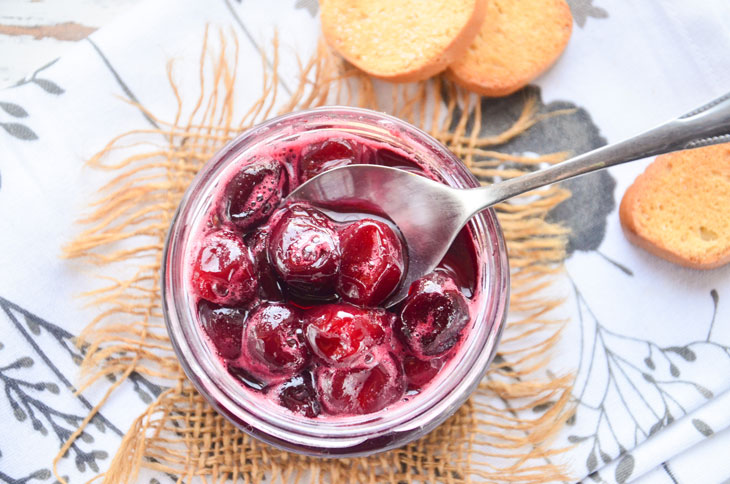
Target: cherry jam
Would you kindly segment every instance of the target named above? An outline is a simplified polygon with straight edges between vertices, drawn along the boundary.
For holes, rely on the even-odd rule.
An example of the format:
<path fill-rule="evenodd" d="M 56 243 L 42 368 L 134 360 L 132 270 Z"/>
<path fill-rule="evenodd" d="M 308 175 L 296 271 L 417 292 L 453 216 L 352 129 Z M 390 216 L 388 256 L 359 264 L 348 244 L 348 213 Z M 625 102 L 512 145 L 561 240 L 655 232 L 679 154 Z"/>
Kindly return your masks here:
<path fill-rule="evenodd" d="M 206 401 L 237 428 L 264 442 L 292 452 L 324 457 L 349 457 L 367 455 L 399 447 L 425 435 L 454 413 L 478 386 L 494 356 L 504 324 L 509 296 L 509 268 L 503 236 L 495 212 L 489 209 L 472 218 L 435 271 L 414 284 L 408 297 L 392 308 L 385 303 L 391 292 L 402 289 L 401 277 L 411 261 L 396 226 L 363 206 L 339 203 L 326 209 L 305 204 L 287 205 L 284 200 L 300 183 L 326 170 L 354 163 L 374 163 L 406 169 L 457 188 L 474 188 L 480 184 L 458 158 L 434 138 L 397 118 L 369 110 L 335 106 L 282 115 L 249 129 L 217 152 L 192 181 L 172 221 L 164 252 L 161 277 L 162 308 L 171 343 L 186 376 Z"/>
<path fill-rule="evenodd" d="M 475 291 L 477 258 L 475 244 L 468 229 L 464 229 L 438 268 L 412 284 L 405 300 L 390 308 L 384 304 L 399 288 L 408 265 L 408 250 L 392 222 L 368 213 L 366 208 L 350 205 L 326 211 L 305 203 L 286 204 L 282 202 L 295 187 L 328 169 L 353 164 L 376 164 L 406 169 L 437 180 L 438 176 L 403 152 L 343 131 L 334 136 L 308 135 L 262 149 L 231 166 L 216 191 L 189 255 L 189 287 L 197 307 L 198 323 L 230 376 L 246 389 L 295 414 L 312 419 L 372 413 L 398 405 L 424 390 L 452 357 L 468 329 Z"/>

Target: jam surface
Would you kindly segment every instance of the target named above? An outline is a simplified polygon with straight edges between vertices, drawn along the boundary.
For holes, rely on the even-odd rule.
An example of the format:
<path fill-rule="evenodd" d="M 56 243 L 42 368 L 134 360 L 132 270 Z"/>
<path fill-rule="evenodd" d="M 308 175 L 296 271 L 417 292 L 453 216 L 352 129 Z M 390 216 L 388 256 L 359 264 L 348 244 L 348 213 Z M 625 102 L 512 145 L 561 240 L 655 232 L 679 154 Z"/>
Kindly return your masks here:
<path fill-rule="evenodd" d="M 393 407 L 422 393 L 448 365 L 469 329 L 477 279 L 475 245 L 467 228 L 463 230 L 438 268 L 412 284 L 407 299 L 386 309 L 387 298 L 398 290 L 408 265 L 407 249 L 394 224 L 357 206 L 325 211 L 304 203 L 282 204 L 288 193 L 308 179 L 332 168 L 360 163 L 377 164 L 406 169 L 434 179 L 440 178 L 425 166 L 388 146 L 344 132 L 325 136 L 312 134 L 264 148 L 233 162 L 224 175 L 186 257 L 188 287 L 195 300 L 198 324 L 229 374 L 247 390 L 255 393 L 271 403 L 308 418 L 367 414 Z"/>

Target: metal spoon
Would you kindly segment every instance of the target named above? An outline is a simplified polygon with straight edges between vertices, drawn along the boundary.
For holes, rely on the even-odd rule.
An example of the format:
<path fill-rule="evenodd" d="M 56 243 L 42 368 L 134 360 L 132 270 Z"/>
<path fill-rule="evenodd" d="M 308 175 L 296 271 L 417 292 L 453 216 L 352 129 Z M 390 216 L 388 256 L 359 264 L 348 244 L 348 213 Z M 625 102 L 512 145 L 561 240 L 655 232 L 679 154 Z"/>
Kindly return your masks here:
<path fill-rule="evenodd" d="M 368 204 L 391 219 L 398 227 L 407 244 L 408 270 L 398 292 L 389 298 L 387 305 L 393 305 L 405 297 L 412 282 L 434 269 L 444 256 L 460 230 L 476 213 L 504 200 L 540 187 L 619 164 L 664 153 L 726 142 L 730 142 L 730 93 L 678 118 L 624 141 L 599 148 L 548 168 L 495 184 L 474 189 L 456 189 L 399 169 L 374 165 L 353 165 L 337 168 L 319 175 L 306 182 L 289 195 L 286 201 L 307 201 L 315 205 L 330 207 L 344 201 L 356 201 Z"/>

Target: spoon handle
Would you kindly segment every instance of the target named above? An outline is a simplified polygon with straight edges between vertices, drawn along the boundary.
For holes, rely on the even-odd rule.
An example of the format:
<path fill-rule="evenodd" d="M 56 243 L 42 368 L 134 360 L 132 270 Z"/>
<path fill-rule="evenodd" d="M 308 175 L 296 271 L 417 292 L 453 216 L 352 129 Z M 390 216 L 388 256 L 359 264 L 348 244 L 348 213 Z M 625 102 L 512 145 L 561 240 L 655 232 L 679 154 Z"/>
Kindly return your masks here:
<path fill-rule="evenodd" d="M 609 167 L 659 154 L 721 143 L 730 142 L 730 92 L 711 102 L 675 119 L 626 140 L 596 149 L 545 169 L 530 173 L 489 186 L 470 190 L 470 206 L 475 214 L 487 207 L 533 189 Z"/>

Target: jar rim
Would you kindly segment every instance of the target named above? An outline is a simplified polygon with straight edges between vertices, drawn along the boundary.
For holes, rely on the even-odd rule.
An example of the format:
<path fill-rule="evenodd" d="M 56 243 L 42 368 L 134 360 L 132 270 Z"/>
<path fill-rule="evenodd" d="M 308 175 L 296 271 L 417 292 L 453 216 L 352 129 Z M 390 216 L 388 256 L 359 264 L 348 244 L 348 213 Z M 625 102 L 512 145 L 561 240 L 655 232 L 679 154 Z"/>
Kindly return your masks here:
<path fill-rule="evenodd" d="M 238 427 L 255 437 L 287 450 L 313 455 L 344 456 L 364 455 L 400 446 L 433 429 L 461 406 L 479 383 L 493 357 L 505 323 L 509 294 L 509 266 L 502 232 L 495 213 L 491 208 L 474 217 L 468 224 L 477 250 L 478 265 L 482 266 L 478 276 L 477 289 L 484 292 L 459 349 L 453 357 L 455 373 L 441 380 L 442 385 L 388 411 L 356 416 L 321 419 L 296 418 L 256 404 L 255 399 L 221 368 L 220 362 L 200 333 L 189 295 L 184 290 L 183 263 L 189 238 L 203 213 L 205 195 L 210 196 L 224 171 L 246 151 L 302 131 L 321 130 L 371 132 L 382 137 L 392 136 L 386 141 L 405 143 L 410 148 L 440 159 L 433 169 L 450 183 L 464 188 L 478 186 L 478 182 L 458 158 L 429 134 L 393 116 L 361 108 L 327 106 L 283 115 L 264 122 L 241 134 L 216 153 L 191 182 L 173 218 L 164 246 L 161 280 L 164 317 L 174 350 L 187 376 L 206 400 Z M 455 173 L 444 173 L 446 166 L 441 163 L 450 164 Z"/>

